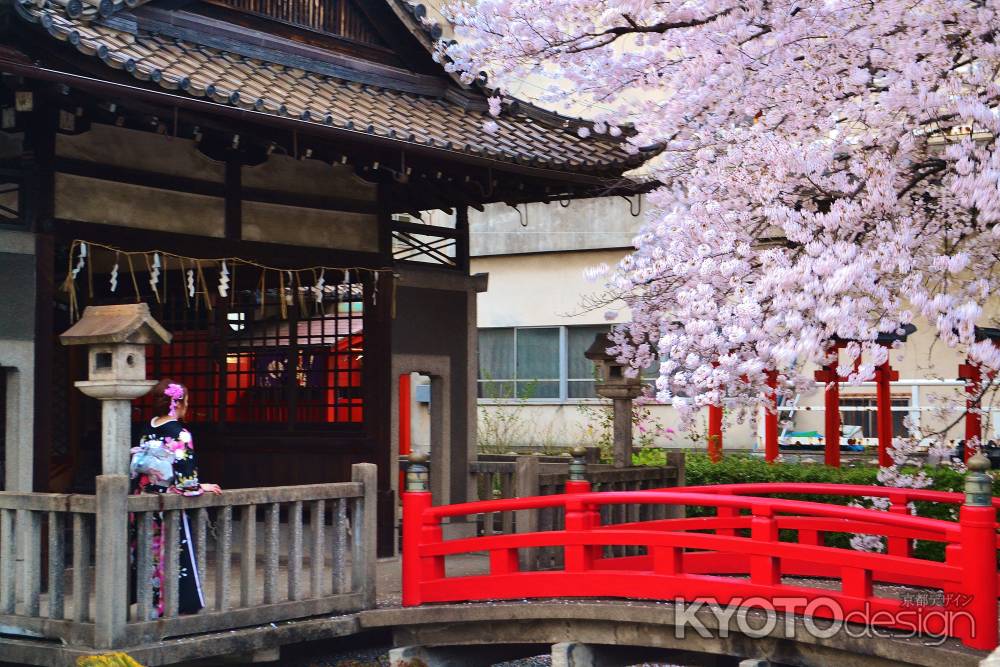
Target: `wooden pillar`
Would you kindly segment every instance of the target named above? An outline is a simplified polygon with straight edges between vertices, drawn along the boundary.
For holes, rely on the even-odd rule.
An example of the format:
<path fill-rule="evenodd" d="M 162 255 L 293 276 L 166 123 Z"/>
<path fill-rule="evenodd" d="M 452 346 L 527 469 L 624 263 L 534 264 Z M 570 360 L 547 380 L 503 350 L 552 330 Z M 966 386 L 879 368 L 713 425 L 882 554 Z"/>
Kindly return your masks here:
<path fill-rule="evenodd" d="M 35 330 L 33 450 L 33 491 L 48 491 L 54 418 L 52 411 L 53 358 L 55 345 L 54 316 L 55 278 L 53 225 L 54 213 L 54 177 L 55 134 L 58 123 L 58 108 L 49 98 L 50 88 L 40 85 L 33 90 L 34 108 L 28 127 L 24 157 L 26 168 L 23 187 L 24 219 L 30 230 L 36 234 Z"/>
<path fill-rule="evenodd" d="M 779 457 L 778 426 L 778 417 L 777 410 L 778 406 L 777 393 L 777 371 L 769 371 L 767 383 L 769 388 L 769 399 L 767 409 L 765 413 L 764 420 L 765 460 L 771 464 Z"/>
<path fill-rule="evenodd" d="M 456 240 L 456 264 L 464 273 L 468 273 L 470 261 L 469 252 L 470 252 L 468 206 L 464 205 L 456 206 L 456 230 L 459 234 Z"/>
<path fill-rule="evenodd" d="M 708 408 L 708 451 L 710 460 L 714 463 L 720 462 L 722 458 L 723 442 L 723 407 L 710 404 Z"/>
<path fill-rule="evenodd" d="M 892 447 L 893 431 L 893 419 L 891 409 L 891 381 L 898 380 L 898 373 L 892 370 L 888 360 L 876 369 L 877 405 L 878 458 L 880 467 L 886 467 L 892 465 L 892 459 L 889 451 Z"/>
<path fill-rule="evenodd" d="M 959 365 L 959 377 L 966 381 L 965 390 L 967 397 L 966 402 L 965 435 L 966 444 L 964 458 L 966 463 L 971 456 L 974 449 L 973 442 L 981 443 L 982 425 L 982 418 L 979 412 L 980 403 L 977 397 L 981 389 L 980 385 L 982 378 L 980 367 L 968 360 L 965 364 Z"/>
<path fill-rule="evenodd" d="M 392 452 L 389 427 L 393 381 L 391 367 L 391 335 L 393 299 L 393 275 L 382 272 L 366 282 L 366 301 L 364 314 L 365 354 L 362 371 L 365 390 L 365 426 L 374 448 L 365 458 L 377 465 L 377 512 L 378 556 L 385 557 L 393 555 L 395 548 L 395 508 L 396 498 L 390 486 L 397 462 L 391 460 Z M 381 184 L 377 190 L 378 204 L 379 251 L 383 258 L 384 266 L 391 266 L 391 209 L 389 200 L 390 190 Z"/>
<path fill-rule="evenodd" d="M 840 437 L 841 423 L 839 409 L 839 377 L 837 371 L 837 361 L 835 360 L 819 371 L 816 371 L 814 376 L 817 381 L 824 382 L 826 386 L 824 397 L 824 440 L 825 444 L 824 457 L 825 466 L 840 467 Z"/>
<path fill-rule="evenodd" d="M 534 497 L 540 495 L 540 487 L 539 480 L 540 466 L 538 456 L 517 456 L 515 463 L 515 497 L 520 498 Z M 539 527 L 539 510 L 522 510 L 514 513 L 514 524 L 516 533 L 526 533 L 537 532 Z M 536 569 L 537 564 L 536 560 L 539 550 L 527 548 L 517 550 L 519 567 L 521 571 L 526 571 Z"/>

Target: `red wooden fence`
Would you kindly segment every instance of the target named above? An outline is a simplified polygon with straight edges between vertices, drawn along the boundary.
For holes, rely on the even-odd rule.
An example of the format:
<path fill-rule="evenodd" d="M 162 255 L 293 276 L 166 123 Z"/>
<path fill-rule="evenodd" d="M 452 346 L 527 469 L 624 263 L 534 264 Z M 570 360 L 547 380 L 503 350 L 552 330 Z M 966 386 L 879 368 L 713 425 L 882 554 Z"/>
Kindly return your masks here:
<path fill-rule="evenodd" d="M 972 648 L 992 651 L 998 642 L 996 510 L 992 507 L 962 505 L 958 522 L 912 516 L 906 508 L 908 500 L 961 503 L 961 494 L 861 486 L 763 484 L 646 491 L 590 493 L 588 481 L 570 481 L 564 494 L 433 507 L 430 492 L 408 491 L 403 494 L 403 604 L 534 598 L 585 597 L 673 600 L 711 599 L 722 605 L 766 599 L 779 611 L 802 614 L 801 601 L 823 603 L 807 606 L 812 616 L 846 620 L 867 619 L 868 624 L 956 637 Z M 565 514 L 564 530 L 443 540 L 441 520 L 487 512 L 536 510 L 555 507 Z M 657 520 L 607 526 L 600 525 L 601 507 L 622 504 L 716 507 L 716 516 Z M 889 512 L 759 496 L 752 494 L 803 493 L 890 497 L 895 507 Z M 825 546 L 822 535 L 827 532 L 872 534 L 886 537 L 890 553 L 876 554 Z M 564 568 L 552 571 L 519 571 L 517 550 L 552 546 L 564 550 Z M 446 556 L 488 551 L 490 572 L 486 575 L 446 576 Z M 875 584 L 902 584 L 940 590 L 941 604 L 914 606 Z M 945 543 L 946 560 L 942 563 L 913 557 L 912 542 L 918 539 Z M 641 546 L 642 555 L 605 557 L 605 546 Z M 796 542 L 779 541 L 779 530 L 795 530 Z M 786 581 L 782 577 L 809 577 Z"/>

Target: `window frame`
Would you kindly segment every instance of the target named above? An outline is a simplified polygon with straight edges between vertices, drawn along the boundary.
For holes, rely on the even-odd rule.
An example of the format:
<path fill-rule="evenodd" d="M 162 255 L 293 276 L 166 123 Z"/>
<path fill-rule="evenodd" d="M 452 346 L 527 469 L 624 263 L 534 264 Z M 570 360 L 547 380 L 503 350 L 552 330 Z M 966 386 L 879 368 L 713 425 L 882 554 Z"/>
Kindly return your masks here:
<path fill-rule="evenodd" d="M 841 426 L 862 426 L 860 438 L 869 440 L 877 438 L 877 421 L 875 409 L 877 402 L 877 393 L 851 393 L 840 395 L 838 405 Z M 913 402 L 912 395 L 899 392 L 890 394 L 890 405 L 893 418 L 893 429 L 894 437 L 909 437 L 910 433 L 903 423 L 904 418 L 911 413 L 913 408 Z M 868 423 L 858 424 L 852 423 L 846 415 L 863 414 L 862 419 Z M 871 424 L 871 435 L 865 435 L 865 426 Z M 896 417 L 897 413 L 902 413 L 903 417 L 897 421 Z M 851 404 L 863 401 L 868 405 Z"/>
<path fill-rule="evenodd" d="M 480 375 L 478 344 L 476 365 L 477 369 L 476 387 L 477 405 L 506 405 L 519 404 L 542 405 L 587 405 L 604 404 L 609 400 L 598 396 L 588 397 L 569 397 L 569 385 L 574 382 L 587 382 L 593 379 L 569 378 L 569 333 L 571 329 L 579 327 L 594 328 L 602 327 L 610 331 L 612 325 L 594 324 L 572 324 L 568 325 L 545 325 L 477 327 L 477 342 L 480 333 L 485 330 L 513 330 L 515 363 L 514 370 L 515 378 L 497 378 L 483 379 Z M 558 329 L 559 351 L 559 397 L 520 398 L 516 396 L 518 379 L 516 365 L 517 343 L 517 331 L 524 329 Z M 515 396 L 508 398 L 487 398 L 479 395 L 484 383 L 513 383 Z M 655 382 L 655 377 L 643 376 L 647 383 Z M 539 381 L 551 382 L 553 379 L 544 379 Z M 670 405 L 669 401 L 661 405 Z"/>

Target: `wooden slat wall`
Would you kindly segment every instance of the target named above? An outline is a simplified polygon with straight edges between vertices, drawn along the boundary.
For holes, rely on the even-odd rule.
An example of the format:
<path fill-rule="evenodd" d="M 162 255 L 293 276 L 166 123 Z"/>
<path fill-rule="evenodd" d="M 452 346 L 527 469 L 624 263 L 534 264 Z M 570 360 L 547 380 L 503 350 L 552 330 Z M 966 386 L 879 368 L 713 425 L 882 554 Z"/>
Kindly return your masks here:
<path fill-rule="evenodd" d="M 347 38 L 367 44 L 380 46 L 384 45 L 368 18 L 348 0 L 295 0 L 291 2 L 284 0 L 208 0 L 212 3 L 256 15 L 274 19 L 297 26 Z"/>

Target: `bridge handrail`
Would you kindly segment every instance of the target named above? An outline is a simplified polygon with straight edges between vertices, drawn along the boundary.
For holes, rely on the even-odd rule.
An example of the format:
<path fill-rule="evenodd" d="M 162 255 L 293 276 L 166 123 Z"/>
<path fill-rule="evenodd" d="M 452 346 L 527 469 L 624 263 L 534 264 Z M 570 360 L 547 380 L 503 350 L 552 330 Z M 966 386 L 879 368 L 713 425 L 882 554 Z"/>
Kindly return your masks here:
<path fill-rule="evenodd" d="M 945 520 L 890 513 L 814 502 L 752 496 L 726 495 L 672 490 L 668 491 L 649 490 L 641 491 L 599 492 L 491 500 L 432 507 L 424 512 L 424 521 L 438 521 L 444 518 L 491 512 L 516 511 L 576 505 L 596 506 L 618 504 L 671 504 L 722 507 L 763 511 L 771 513 L 803 513 L 815 516 L 849 519 L 892 526 L 939 531 L 953 540 L 958 536 L 957 524 Z M 880 487 L 860 487 L 867 489 Z"/>
<path fill-rule="evenodd" d="M 829 483 L 775 482 L 777 483 L 743 483 L 696 486 L 670 487 L 669 491 L 716 494 L 738 495 L 747 494 L 793 494 L 880 497 L 897 500 L 901 502 L 934 502 L 961 505 L 966 497 L 963 493 L 922 489 L 911 489 L 890 487 Z M 1000 509 L 1000 497 L 994 497 L 991 502 L 995 508 Z"/>
<path fill-rule="evenodd" d="M 720 604 L 746 604 L 747 596 L 766 596 L 777 603 L 791 594 L 816 602 L 833 599 L 840 606 L 832 611 L 815 610 L 812 615 L 843 614 L 864 609 L 888 616 L 864 616 L 870 624 L 904 628 L 903 621 L 892 614 L 906 610 L 906 602 L 873 586 L 877 582 L 942 590 L 945 602 L 922 606 L 921 631 L 954 636 L 971 648 L 991 650 L 998 644 L 997 620 L 996 507 L 970 491 L 956 521 L 913 516 L 906 504 L 912 500 L 956 504 L 958 494 L 860 485 L 750 484 L 704 488 L 593 492 L 577 464 L 563 494 L 471 502 L 447 506 L 433 506 L 426 473 L 418 461 L 408 475 L 408 489 L 403 495 L 403 606 L 427 603 L 555 597 L 616 597 L 634 599 L 713 599 Z M 443 520 L 472 514 L 529 511 L 547 508 L 563 509 L 565 529 L 444 540 Z M 612 506 L 665 504 L 716 507 L 716 516 L 687 519 L 658 519 L 603 526 L 601 508 Z M 870 553 L 827 546 L 821 535 L 832 531 L 880 535 L 887 539 L 888 553 Z M 807 493 L 819 495 L 885 496 L 892 502 L 889 511 L 811 501 L 769 497 L 779 493 Z M 460 553 L 488 551 L 489 575 L 449 576 L 444 559 Z M 520 552 L 552 547 L 561 550 L 552 570 L 523 571 Z M 946 543 L 944 564 L 915 557 L 912 549 L 916 539 Z M 840 590 L 808 582 L 813 578 L 840 579 Z M 979 479 L 970 478 L 970 489 L 985 487 L 982 472 Z M 781 529 L 792 527 L 795 542 L 786 541 Z M 944 625 L 934 614 L 958 614 Z M 805 577 L 797 582 L 783 581 L 783 577 Z M 628 548 L 621 556 L 615 547 Z"/>
<path fill-rule="evenodd" d="M 420 546 L 420 555 L 424 557 L 457 555 L 463 553 L 557 546 L 595 546 L 632 545 L 678 547 L 722 551 L 729 550 L 738 551 L 745 555 L 776 556 L 809 558 L 824 564 L 863 568 L 875 564 L 885 568 L 892 565 L 903 566 L 912 563 L 912 559 L 888 554 L 875 554 L 864 552 L 783 542 L 757 542 L 741 537 L 696 533 L 649 532 L 635 529 L 622 529 L 618 526 L 611 526 L 598 531 L 582 531 L 565 534 L 555 531 L 509 534 L 448 540 Z M 925 560 L 921 564 L 926 576 L 934 576 L 943 582 L 960 582 L 963 572 L 958 566 Z"/>

